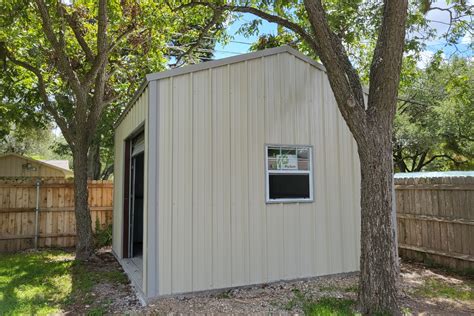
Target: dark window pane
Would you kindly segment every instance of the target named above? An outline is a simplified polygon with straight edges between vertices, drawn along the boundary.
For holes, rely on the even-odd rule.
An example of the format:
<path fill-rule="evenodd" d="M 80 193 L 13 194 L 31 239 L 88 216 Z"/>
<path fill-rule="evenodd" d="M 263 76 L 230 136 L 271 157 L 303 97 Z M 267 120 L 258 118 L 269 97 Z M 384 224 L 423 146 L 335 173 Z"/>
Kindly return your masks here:
<path fill-rule="evenodd" d="M 268 150 L 268 157 L 275 157 L 276 159 L 277 155 L 280 155 L 280 148 L 269 147 Z"/>
<path fill-rule="evenodd" d="M 310 190 L 309 175 L 305 174 L 301 175 L 287 174 L 269 174 L 269 191 L 270 199 L 285 199 L 310 198 Z"/>

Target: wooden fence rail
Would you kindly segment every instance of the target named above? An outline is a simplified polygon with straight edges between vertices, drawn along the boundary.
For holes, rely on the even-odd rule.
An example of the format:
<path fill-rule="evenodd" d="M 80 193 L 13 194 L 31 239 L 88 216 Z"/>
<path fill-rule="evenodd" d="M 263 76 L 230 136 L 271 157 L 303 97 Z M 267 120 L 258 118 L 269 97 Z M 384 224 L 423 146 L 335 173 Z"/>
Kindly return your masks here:
<path fill-rule="evenodd" d="M 0 180 L 0 251 L 15 251 L 30 248 L 34 248 L 37 235 L 37 247 L 69 247 L 74 246 L 76 233 L 74 207 L 74 189 L 72 180 L 54 179 L 40 181 L 39 188 L 37 188 L 35 179 L 28 179 L 24 180 Z M 113 185 L 111 181 L 89 181 L 89 203 L 94 231 L 97 223 L 101 228 L 112 223 L 112 200 Z M 36 210 L 38 204 L 38 221 L 36 221 Z"/>
<path fill-rule="evenodd" d="M 474 268 L 474 177 L 434 177 L 430 178 L 395 178 L 395 184 L 399 248 L 399 252 L 402 257 L 420 260 L 430 260 L 435 263 L 457 269 Z"/>

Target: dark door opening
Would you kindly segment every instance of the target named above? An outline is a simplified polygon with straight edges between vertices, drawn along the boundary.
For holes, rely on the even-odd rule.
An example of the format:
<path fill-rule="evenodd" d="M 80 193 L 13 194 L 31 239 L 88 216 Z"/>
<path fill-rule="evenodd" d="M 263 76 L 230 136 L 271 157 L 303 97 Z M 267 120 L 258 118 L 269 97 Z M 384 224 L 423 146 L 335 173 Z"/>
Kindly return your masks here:
<path fill-rule="evenodd" d="M 143 254 L 143 238 L 144 216 L 144 135 L 143 132 L 132 139 L 127 140 L 125 148 L 124 206 L 124 227 L 123 235 L 124 245 L 124 258 L 135 258 L 141 261 Z"/>
<path fill-rule="evenodd" d="M 143 209 L 144 203 L 143 199 L 144 195 L 144 151 L 133 156 L 132 157 L 132 167 L 131 208 L 131 223 L 130 227 L 131 231 L 130 236 L 131 236 L 130 241 L 131 257 L 142 257 L 143 251 Z"/>

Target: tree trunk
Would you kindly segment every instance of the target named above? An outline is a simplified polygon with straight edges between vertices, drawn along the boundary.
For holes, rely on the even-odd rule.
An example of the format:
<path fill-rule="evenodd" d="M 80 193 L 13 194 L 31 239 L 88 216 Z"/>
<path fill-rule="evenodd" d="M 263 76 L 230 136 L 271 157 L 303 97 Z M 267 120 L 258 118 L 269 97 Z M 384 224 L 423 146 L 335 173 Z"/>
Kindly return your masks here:
<path fill-rule="evenodd" d="M 104 180 L 108 180 L 110 176 L 114 171 L 114 164 L 112 164 L 105 168 L 101 175 L 101 179 Z"/>
<path fill-rule="evenodd" d="M 397 314 L 399 310 L 397 296 L 397 285 L 399 272 L 396 233 L 396 218 L 392 208 L 393 192 L 393 168 L 391 134 L 392 129 L 388 127 L 378 128 L 373 123 L 365 148 L 359 147 L 359 151 L 361 171 L 361 247 L 359 291 L 359 302 L 362 313 L 368 315 L 380 313 Z"/>
<path fill-rule="evenodd" d="M 94 246 L 92 228 L 92 224 L 88 201 L 87 155 L 88 151 L 87 140 L 78 140 L 75 144 L 73 152 L 74 178 L 76 227 L 76 259 L 81 260 L 87 260 L 94 253 Z"/>
<path fill-rule="evenodd" d="M 87 159 L 88 161 L 88 178 L 91 180 L 99 180 L 101 177 L 101 172 L 100 151 L 100 142 L 96 141 L 95 140 L 91 146 L 90 146 Z"/>

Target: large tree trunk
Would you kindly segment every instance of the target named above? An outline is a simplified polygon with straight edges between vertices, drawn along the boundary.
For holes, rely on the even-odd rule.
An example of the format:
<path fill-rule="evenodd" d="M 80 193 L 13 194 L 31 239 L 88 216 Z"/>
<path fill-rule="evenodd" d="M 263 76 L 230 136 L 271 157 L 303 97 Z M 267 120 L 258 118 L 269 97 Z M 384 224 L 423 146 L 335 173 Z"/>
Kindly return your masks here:
<path fill-rule="evenodd" d="M 392 207 L 393 197 L 393 168 L 391 134 L 392 129 L 386 126 L 376 128 L 375 124 L 370 127 L 371 131 L 365 148 L 359 146 L 359 151 L 361 171 L 361 250 L 360 267 L 361 271 L 359 283 L 359 302 L 362 313 L 369 315 L 380 313 L 396 314 L 399 310 L 397 299 L 397 285 L 399 272 L 396 233 L 396 218 Z"/>
<path fill-rule="evenodd" d="M 94 253 L 94 243 L 93 238 L 91 217 L 88 202 L 88 187 L 87 160 L 88 146 L 86 140 L 80 140 L 75 143 L 73 154 L 74 176 L 76 228 L 76 259 L 81 260 L 86 260 Z"/>
<path fill-rule="evenodd" d="M 101 179 L 101 171 L 100 150 L 100 142 L 98 141 L 94 141 L 92 145 L 90 146 L 88 154 L 88 178 L 92 180 L 97 180 Z"/>

